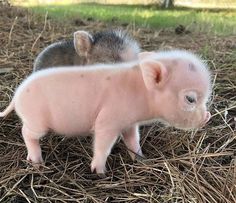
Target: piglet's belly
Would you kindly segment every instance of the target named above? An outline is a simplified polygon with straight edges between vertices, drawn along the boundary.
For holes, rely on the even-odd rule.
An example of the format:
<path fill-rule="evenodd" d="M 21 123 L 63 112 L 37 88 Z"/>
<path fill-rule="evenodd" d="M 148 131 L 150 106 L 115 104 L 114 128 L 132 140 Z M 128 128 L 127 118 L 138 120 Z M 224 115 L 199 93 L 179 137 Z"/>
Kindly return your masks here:
<path fill-rule="evenodd" d="M 52 130 L 58 133 L 72 136 L 73 135 L 77 135 L 87 133 L 93 131 L 94 121 L 94 119 L 89 115 L 81 109 L 80 111 L 76 111 L 72 108 L 73 109 L 68 108 L 63 111 L 59 110 L 55 112 L 52 112 L 52 113 L 49 120 L 48 127 Z"/>
<path fill-rule="evenodd" d="M 63 116 L 62 114 L 62 118 L 58 119 L 60 120 L 55 119 L 49 122 L 49 124 L 48 128 L 60 134 L 63 134 L 71 136 L 83 134 L 92 132 L 93 130 L 93 124 L 87 120 L 80 118 L 76 117 L 71 118 L 71 116 Z"/>

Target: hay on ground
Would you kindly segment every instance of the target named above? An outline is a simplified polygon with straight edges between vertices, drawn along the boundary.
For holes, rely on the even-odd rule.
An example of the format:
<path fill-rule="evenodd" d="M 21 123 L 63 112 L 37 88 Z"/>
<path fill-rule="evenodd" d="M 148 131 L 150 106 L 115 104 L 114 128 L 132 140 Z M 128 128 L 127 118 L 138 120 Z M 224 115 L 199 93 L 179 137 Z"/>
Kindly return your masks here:
<path fill-rule="evenodd" d="M 146 160 L 133 163 L 130 158 L 124 145 L 121 141 L 116 144 L 108 161 L 108 170 L 107 177 L 102 178 L 90 173 L 90 165 L 92 154 L 91 145 L 91 138 L 72 138 L 68 139 L 58 136 L 46 136 L 42 141 L 43 156 L 46 161 L 45 167 L 40 170 L 35 169 L 25 161 L 27 153 L 21 134 L 21 123 L 16 115 L 12 114 L 5 118 L 0 120 L 0 202 L 9 202 L 13 203 L 24 202 L 141 202 L 189 202 L 231 203 L 236 202 L 236 137 L 235 133 L 236 127 L 236 36 L 222 37 L 208 36 L 204 34 L 194 32 L 180 35 L 176 35 L 174 30 L 155 30 L 138 28 L 133 25 L 127 25 L 122 28 L 127 29 L 141 44 L 144 50 L 153 50 L 169 46 L 179 48 L 189 49 L 201 54 L 207 61 L 213 73 L 214 91 L 210 107 L 213 117 L 208 125 L 203 129 L 192 132 L 186 132 L 164 127 L 158 124 L 149 126 L 142 126 L 141 131 L 141 141 Z M 72 33 L 76 30 L 87 30 L 93 32 L 109 28 L 123 25 L 114 26 L 97 21 L 89 21 L 78 19 L 70 20 L 65 23 L 56 22 L 49 18 L 44 18 L 33 15 L 26 10 L 16 8 L 5 5 L 0 5 L 0 109 L 4 109 L 12 98 L 14 90 L 21 81 L 31 73 L 33 60 L 43 47 L 58 40 L 72 37 Z"/>

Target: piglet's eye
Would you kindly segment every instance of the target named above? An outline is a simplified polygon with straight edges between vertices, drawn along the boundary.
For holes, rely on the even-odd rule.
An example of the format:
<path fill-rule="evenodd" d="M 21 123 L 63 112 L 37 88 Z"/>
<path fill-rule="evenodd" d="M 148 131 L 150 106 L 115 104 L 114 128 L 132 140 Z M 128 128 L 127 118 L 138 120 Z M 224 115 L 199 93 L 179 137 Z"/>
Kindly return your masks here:
<path fill-rule="evenodd" d="M 186 101 L 190 104 L 192 104 L 196 103 L 196 99 L 194 97 L 186 95 L 185 97 Z"/>

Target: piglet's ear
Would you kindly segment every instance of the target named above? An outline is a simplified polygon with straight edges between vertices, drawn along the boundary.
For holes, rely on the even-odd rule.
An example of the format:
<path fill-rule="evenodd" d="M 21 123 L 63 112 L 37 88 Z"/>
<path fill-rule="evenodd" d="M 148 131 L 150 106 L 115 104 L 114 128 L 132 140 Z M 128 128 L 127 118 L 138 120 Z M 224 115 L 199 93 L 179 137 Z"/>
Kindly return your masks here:
<path fill-rule="evenodd" d="M 167 70 L 165 66 L 161 63 L 154 60 L 148 59 L 150 60 L 144 60 L 140 62 L 140 65 L 143 77 L 144 82 L 147 88 L 148 89 L 150 90 L 163 87 L 164 84 L 167 79 Z"/>
<path fill-rule="evenodd" d="M 138 58 L 141 60 L 146 58 L 149 57 L 150 57 L 155 54 L 155 52 L 151 52 L 145 51 L 146 52 L 141 52 L 138 54 Z"/>
<path fill-rule="evenodd" d="M 84 31 L 78 31 L 74 33 L 74 47 L 78 55 L 83 56 L 87 56 L 87 55 L 90 50 L 92 46 L 93 38 L 88 32 Z"/>

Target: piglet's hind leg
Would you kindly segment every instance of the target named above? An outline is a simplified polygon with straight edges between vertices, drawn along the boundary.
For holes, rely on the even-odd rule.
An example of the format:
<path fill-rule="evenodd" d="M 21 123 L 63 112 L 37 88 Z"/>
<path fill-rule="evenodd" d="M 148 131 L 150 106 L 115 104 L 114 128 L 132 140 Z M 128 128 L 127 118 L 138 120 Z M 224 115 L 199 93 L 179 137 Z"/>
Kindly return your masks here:
<path fill-rule="evenodd" d="M 140 136 L 138 126 L 133 126 L 123 132 L 123 138 L 124 142 L 127 147 L 129 151 L 130 157 L 131 155 L 132 160 L 138 159 L 142 157 L 143 157 L 142 151 L 140 145 Z"/>
<path fill-rule="evenodd" d="M 22 133 L 27 149 L 28 153 L 27 160 L 35 164 L 38 164 L 43 162 L 40 145 L 39 142 L 40 137 L 42 137 L 45 133 L 38 133 L 35 131 L 30 130 L 25 124 L 24 124 L 22 128 Z"/>

